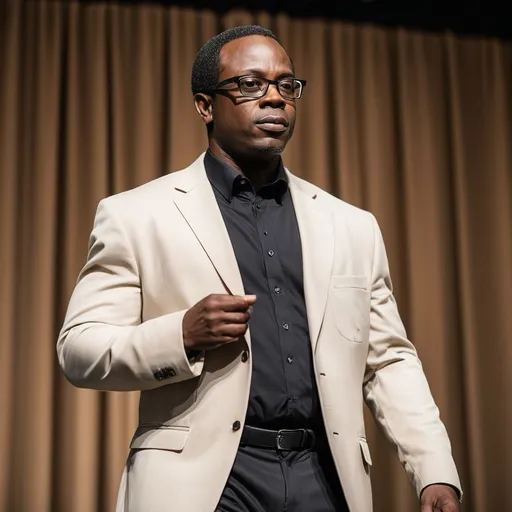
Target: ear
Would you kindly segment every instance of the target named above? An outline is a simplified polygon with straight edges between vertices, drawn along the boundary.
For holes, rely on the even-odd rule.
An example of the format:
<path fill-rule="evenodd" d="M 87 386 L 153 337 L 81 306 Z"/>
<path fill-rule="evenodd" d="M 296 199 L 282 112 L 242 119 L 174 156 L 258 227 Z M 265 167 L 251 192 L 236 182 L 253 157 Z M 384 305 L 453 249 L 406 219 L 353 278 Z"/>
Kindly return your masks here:
<path fill-rule="evenodd" d="M 210 95 L 202 93 L 196 93 L 194 96 L 194 102 L 196 110 L 202 119 L 206 126 L 213 121 L 213 99 Z"/>

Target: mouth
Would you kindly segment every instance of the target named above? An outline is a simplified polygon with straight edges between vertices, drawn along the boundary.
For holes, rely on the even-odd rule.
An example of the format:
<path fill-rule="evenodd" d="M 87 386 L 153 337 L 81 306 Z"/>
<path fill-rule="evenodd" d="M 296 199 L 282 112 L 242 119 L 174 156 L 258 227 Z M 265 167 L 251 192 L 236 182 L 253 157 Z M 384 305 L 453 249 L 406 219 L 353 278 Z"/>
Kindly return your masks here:
<path fill-rule="evenodd" d="M 275 132 L 279 133 L 287 130 L 289 123 L 285 118 L 281 116 L 272 115 L 268 115 L 256 121 L 256 124 L 261 130 L 271 132 Z"/>

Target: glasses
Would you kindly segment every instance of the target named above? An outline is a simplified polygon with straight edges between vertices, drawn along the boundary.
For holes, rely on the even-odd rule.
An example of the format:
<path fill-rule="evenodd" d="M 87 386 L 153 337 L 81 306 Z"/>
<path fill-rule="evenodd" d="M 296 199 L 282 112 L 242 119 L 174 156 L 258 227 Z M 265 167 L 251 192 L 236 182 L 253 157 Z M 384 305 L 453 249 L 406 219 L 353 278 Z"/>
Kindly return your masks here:
<path fill-rule="evenodd" d="M 281 96 L 285 99 L 293 100 L 301 98 L 303 90 L 306 84 L 306 80 L 304 80 L 288 77 L 277 80 L 272 80 L 260 77 L 247 75 L 233 77 L 222 81 L 218 83 L 214 90 L 216 92 L 227 91 L 221 88 L 231 83 L 236 83 L 242 96 L 253 98 L 260 98 L 266 95 L 270 85 L 276 85 Z"/>

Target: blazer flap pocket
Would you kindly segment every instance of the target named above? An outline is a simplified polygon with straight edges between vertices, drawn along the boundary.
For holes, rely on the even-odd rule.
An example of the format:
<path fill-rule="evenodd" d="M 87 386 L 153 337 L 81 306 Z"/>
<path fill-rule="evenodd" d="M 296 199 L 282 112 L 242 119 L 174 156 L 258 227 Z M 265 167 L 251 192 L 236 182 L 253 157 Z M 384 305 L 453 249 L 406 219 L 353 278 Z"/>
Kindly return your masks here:
<path fill-rule="evenodd" d="M 143 425 L 138 427 L 134 435 L 130 444 L 130 449 L 155 449 L 179 451 L 183 450 L 189 433 L 189 426 L 145 426 Z"/>
<path fill-rule="evenodd" d="M 334 275 L 332 279 L 333 279 L 333 284 L 335 288 L 356 288 L 360 289 L 367 290 L 367 277 L 363 275 Z"/>
<path fill-rule="evenodd" d="M 372 465 L 372 461 L 369 448 L 367 441 L 363 438 L 359 438 L 359 442 L 362 454 L 363 457 L 366 463 L 371 466 Z"/>

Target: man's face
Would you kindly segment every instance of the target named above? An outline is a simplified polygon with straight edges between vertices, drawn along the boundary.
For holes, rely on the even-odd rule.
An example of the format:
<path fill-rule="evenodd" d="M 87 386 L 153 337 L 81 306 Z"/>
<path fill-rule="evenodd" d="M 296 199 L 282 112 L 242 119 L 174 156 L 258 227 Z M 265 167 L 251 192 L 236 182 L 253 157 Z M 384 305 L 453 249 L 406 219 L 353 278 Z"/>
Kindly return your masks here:
<path fill-rule="evenodd" d="M 293 133 L 296 115 L 296 100 L 283 99 L 275 85 L 271 84 L 265 96 L 256 99 L 242 96 L 236 84 L 229 84 L 221 94 L 216 94 L 213 101 L 213 130 L 210 136 L 225 152 L 234 156 L 247 157 L 253 156 L 261 158 L 262 153 L 274 155 L 282 152 Z M 226 44 L 221 50 L 219 82 L 235 76 L 252 75 L 273 80 L 294 76 L 290 59 L 278 42 L 268 37 L 255 35 L 240 38 Z"/>

